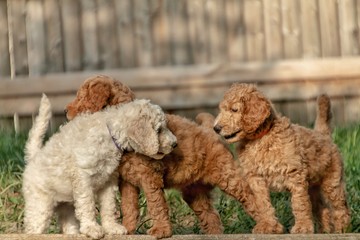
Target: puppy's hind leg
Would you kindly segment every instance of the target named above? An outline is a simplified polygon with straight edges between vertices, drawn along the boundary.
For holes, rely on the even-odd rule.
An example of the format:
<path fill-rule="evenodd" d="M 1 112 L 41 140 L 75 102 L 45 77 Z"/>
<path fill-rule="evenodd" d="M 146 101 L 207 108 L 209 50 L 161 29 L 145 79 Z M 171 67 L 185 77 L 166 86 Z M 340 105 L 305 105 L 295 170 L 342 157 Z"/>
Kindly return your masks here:
<path fill-rule="evenodd" d="M 321 191 L 319 186 L 313 186 L 309 188 L 309 193 L 312 206 L 312 210 L 314 218 L 314 219 L 317 223 L 317 231 L 315 232 L 322 233 L 329 233 L 333 232 L 333 228 L 330 209 L 324 201 L 323 197 L 322 196 Z"/>
<path fill-rule="evenodd" d="M 210 192 L 213 188 L 208 186 L 202 185 L 193 185 L 182 190 L 183 196 L 184 199 L 192 209 L 194 211 L 200 222 L 201 227 L 202 231 L 206 234 L 223 234 L 223 227 L 218 212 L 214 208 L 212 204 L 211 199 Z"/>
<path fill-rule="evenodd" d="M 61 229 L 62 233 L 67 234 L 80 234 L 79 230 L 80 226 L 79 221 L 76 219 L 75 214 L 75 209 L 72 203 L 62 203 L 57 206 L 56 211 L 58 214 L 58 220 L 61 227 Z"/>
<path fill-rule="evenodd" d="M 331 170 L 331 174 L 326 175 L 322 183 L 321 188 L 324 198 L 331 207 L 331 211 L 334 227 L 334 232 L 339 233 L 345 232 L 350 222 L 350 212 L 347 203 L 345 190 L 345 186 L 343 178 L 342 168 L 341 157 L 339 152 L 335 151 L 332 158 L 337 160 L 332 162 Z"/>
<path fill-rule="evenodd" d="M 290 231 L 290 233 L 297 234 L 314 233 L 314 226 L 312 218 L 312 208 L 310 198 L 308 191 L 308 183 L 306 180 L 306 176 L 304 176 L 300 173 L 295 173 L 293 178 L 288 182 L 291 182 L 288 187 L 291 193 L 291 197 L 292 209 L 295 220 L 295 224 Z"/>
<path fill-rule="evenodd" d="M 24 217 L 25 233 L 30 234 L 43 234 L 48 227 L 50 223 L 51 218 L 54 212 L 54 203 L 50 197 L 46 194 L 42 194 L 38 191 L 29 191 L 28 192 L 29 188 L 25 188 L 24 194 L 25 202 L 25 210 Z"/>
<path fill-rule="evenodd" d="M 135 232 L 138 219 L 139 215 L 139 208 L 138 204 L 139 200 L 138 199 L 140 194 L 139 189 L 128 182 L 121 180 L 122 181 L 118 184 L 121 186 L 119 186 L 121 194 L 121 211 L 123 216 L 123 220 L 122 222 L 124 226 L 127 230 L 129 235 L 130 234 L 134 234 Z"/>
<path fill-rule="evenodd" d="M 116 234 L 123 235 L 127 233 L 126 228 L 119 223 L 116 222 L 115 214 L 116 210 L 116 192 L 117 186 L 118 174 L 116 171 L 111 177 L 110 181 L 104 186 L 105 187 L 98 192 L 99 196 L 100 210 L 102 226 L 107 234 Z"/>
<path fill-rule="evenodd" d="M 152 235 L 159 239 L 160 238 L 170 237 L 172 234 L 172 228 L 169 217 L 169 209 L 167 203 L 165 199 L 163 188 L 164 187 L 163 180 L 163 175 L 158 172 L 154 171 L 143 172 L 143 176 L 141 184 L 146 198 L 149 216 L 153 219 L 153 226 L 148 230 L 148 234 Z"/>
<path fill-rule="evenodd" d="M 93 189 L 91 185 L 91 181 L 90 177 L 87 173 L 79 172 L 75 172 L 75 180 L 73 183 L 73 192 L 75 212 L 76 216 L 80 223 L 80 233 L 84 234 L 94 239 L 99 239 L 103 237 L 105 233 L 103 227 L 99 225 L 96 221 L 95 195 L 94 194 Z"/>

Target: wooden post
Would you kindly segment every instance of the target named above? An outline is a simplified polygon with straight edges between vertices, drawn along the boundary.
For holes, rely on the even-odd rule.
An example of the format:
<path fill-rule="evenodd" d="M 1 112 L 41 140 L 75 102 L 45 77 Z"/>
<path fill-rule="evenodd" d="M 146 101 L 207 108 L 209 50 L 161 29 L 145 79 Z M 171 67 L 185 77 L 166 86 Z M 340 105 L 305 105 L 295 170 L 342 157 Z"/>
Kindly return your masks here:
<path fill-rule="evenodd" d="M 119 66 L 117 34 L 116 31 L 115 11 L 114 4 L 113 0 L 98 0 L 97 3 L 98 12 L 97 16 L 98 22 L 98 34 L 99 32 L 98 38 L 100 53 L 100 57 L 103 68 L 108 69 L 115 68 Z"/>
<path fill-rule="evenodd" d="M 60 6 L 58 0 L 45 0 L 44 3 L 44 17 L 45 23 L 47 47 L 46 50 L 47 72 L 63 72 L 64 70 L 63 42 L 61 31 L 61 23 Z"/>
<path fill-rule="evenodd" d="M 45 45 L 46 47 L 45 33 L 44 22 L 45 24 L 44 17 L 43 6 L 41 0 L 33 0 L 27 2 L 26 29 L 28 55 L 29 71 L 29 75 L 40 75 L 46 72 L 46 52 Z"/>
<path fill-rule="evenodd" d="M 7 1 L 0 1 L 0 54 L 0 76 L 9 76 L 11 72 L 10 65 L 9 43 L 8 19 L 7 10 Z"/>

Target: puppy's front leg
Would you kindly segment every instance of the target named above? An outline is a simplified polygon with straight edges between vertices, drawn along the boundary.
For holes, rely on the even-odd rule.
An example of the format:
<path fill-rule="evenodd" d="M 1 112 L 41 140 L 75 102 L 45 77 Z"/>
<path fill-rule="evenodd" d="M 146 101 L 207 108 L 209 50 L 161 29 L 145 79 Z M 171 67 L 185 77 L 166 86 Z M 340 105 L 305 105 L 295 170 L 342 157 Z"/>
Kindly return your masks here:
<path fill-rule="evenodd" d="M 109 181 L 99 192 L 99 196 L 100 210 L 102 224 L 107 234 L 118 234 L 122 235 L 127 233 L 126 228 L 120 224 L 116 222 L 115 214 L 116 210 L 116 194 L 118 175 L 118 171 L 114 172 Z"/>
<path fill-rule="evenodd" d="M 88 173 L 80 171 L 74 172 L 73 188 L 73 192 L 75 211 L 76 216 L 80 223 L 80 232 L 94 239 L 101 239 L 104 235 L 104 231 L 102 227 L 96 222 L 96 212 L 94 191 L 91 183 L 91 179 Z"/>
<path fill-rule="evenodd" d="M 292 205 L 292 209 L 294 216 L 295 220 L 295 224 L 292 228 L 290 232 L 295 234 L 304 233 L 314 233 L 314 225 L 312 219 L 312 208 L 309 195 L 308 194 L 308 184 L 304 175 L 302 178 L 301 175 L 297 174 L 301 177 L 295 177 L 288 182 L 293 184 L 288 187 L 292 195 L 291 198 Z"/>
<path fill-rule="evenodd" d="M 247 179 L 247 183 L 244 184 L 244 188 L 249 190 L 244 205 L 245 209 L 251 209 L 256 208 L 255 215 L 256 224 L 251 232 L 255 233 L 283 233 L 283 226 L 280 224 L 275 216 L 275 210 L 271 203 L 269 187 L 266 184 L 265 180 L 261 177 L 257 176 L 248 176 L 244 178 Z"/>

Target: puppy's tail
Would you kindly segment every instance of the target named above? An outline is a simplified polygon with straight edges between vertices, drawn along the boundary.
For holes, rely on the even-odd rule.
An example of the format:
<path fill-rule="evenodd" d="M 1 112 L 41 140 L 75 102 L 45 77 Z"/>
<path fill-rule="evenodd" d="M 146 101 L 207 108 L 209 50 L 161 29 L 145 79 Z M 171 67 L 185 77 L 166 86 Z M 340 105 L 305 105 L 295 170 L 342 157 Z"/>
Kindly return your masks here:
<path fill-rule="evenodd" d="M 323 94 L 318 97 L 317 102 L 317 114 L 314 129 L 315 130 L 322 133 L 327 135 L 331 135 L 332 131 L 331 126 L 332 115 L 331 110 L 331 104 L 329 96 L 325 94 Z"/>
<path fill-rule="evenodd" d="M 203 112 L 198 114 L 195 119 L 196 123 L 207 128 L 211 128 L 211 130 L 214 126 L 215 118 L 212 114 Z"/>
<path fill-rule="evenodd" d="M 44 136 L 47 130 L 49 121 L 50 121 L 52 115 L 51 110 L 51 105 L 49 100 L 45 94 L 43 94 L 41 100 L 39 109 L 39 113 L 34 122 L 29 134 L 28 140 L 25 146 L 25 162 L 28 162 L 32 160 L 40 149 L 42 149 Z"/>

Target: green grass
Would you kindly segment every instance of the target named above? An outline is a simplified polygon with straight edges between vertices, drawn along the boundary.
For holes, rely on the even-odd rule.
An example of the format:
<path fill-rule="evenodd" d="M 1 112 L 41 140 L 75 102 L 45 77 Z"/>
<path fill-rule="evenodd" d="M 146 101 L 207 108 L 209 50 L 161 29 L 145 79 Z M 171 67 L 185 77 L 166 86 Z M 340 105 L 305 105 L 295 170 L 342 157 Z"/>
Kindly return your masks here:
<path fill-rule="evenodd" d="M 0 129 L 0 233 L 9 233 L 20 232 L 22 229 L 22 225 L 24 201 L 21 195 L 21 175 L 24 168 L 23 153 L 24 145 L 27 137 L 26 134 L 17 134 Z M 352 217 L 349 232 L 360 233 L 360 150 L 359 146 L 360 140 L 360 124 L 342 128 L 336 128 L 333 134 L 333 138 L 338 145 L 342 153 L 345 160 L 345 174 L 349 204 L 351 209 Z M 255 223 L 243 210 L 239 203 L 217 189 L 213 192 L 214 204 L 215 208 L 219 211 L 220 216 L 224 226 L 225 233 L 250 233 Z M 186 204 L 176 190 L 165 190 L 167 200 L 170 206 L 170 218 L 172 222 L 174 234 L 181 234 L 200 233 L 199 223 L 193 212 Z M 286 193 L 275 193 L 271 196 L 278 218 L 288 231 L 294 222 L 290 204 L 290 195 Z M 144 234 L 151 225 L 151 221 L 146 214 L 146 200 L 141 193 L 140 202 L 140 218 L 137 233 Z M 58 232 L 57 225 L 53 224 L 48 232 Z"/>

